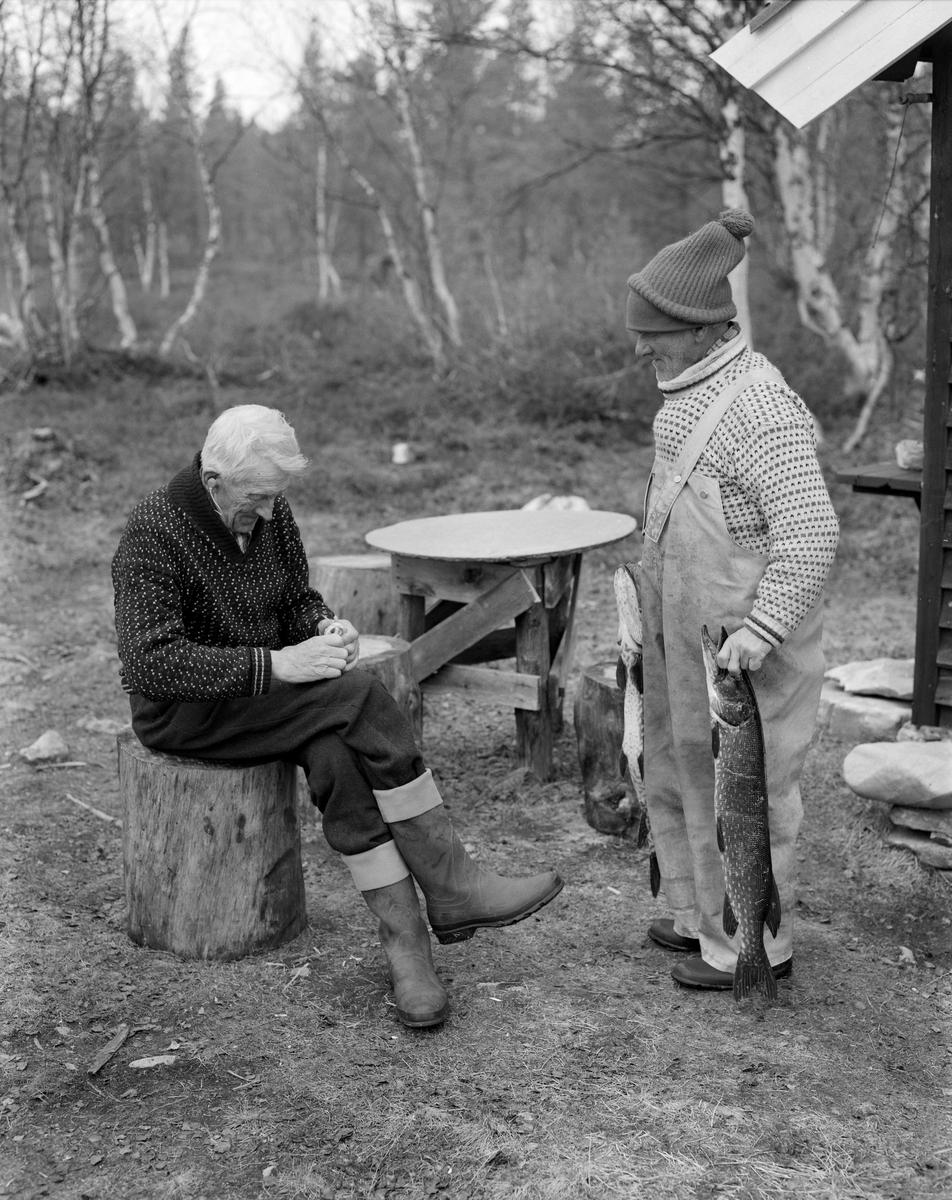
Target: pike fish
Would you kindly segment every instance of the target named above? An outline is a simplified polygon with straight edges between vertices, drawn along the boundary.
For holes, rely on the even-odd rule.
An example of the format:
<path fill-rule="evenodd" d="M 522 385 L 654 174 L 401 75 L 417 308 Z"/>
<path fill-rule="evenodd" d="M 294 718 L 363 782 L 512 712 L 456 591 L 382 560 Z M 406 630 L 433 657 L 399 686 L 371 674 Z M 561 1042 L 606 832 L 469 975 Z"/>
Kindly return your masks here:
<path fill-rule="evenodd" d="M 715 811 L 718 847 L 722 857 L 726 890 L 723 909 L 723 929 L 729 938 L 740 931 L 740 947 L 733 983 L 733 997 L 738 1001 L 757 989 L 772 1000 L 777 998 L 777 986 L 763 942 L 764 924 L 776 936 L 781 920 L 780 901 L 772 870 L 770 845 L 764 743 L 759 710 L 747 672 L 736 677 L 717 665 L 716 656 L 729 636 L 722 627 L 719 644 L 714 642 L 705 625 L 700 632 L 710 709 L 715 770 Z"/>
<path fill-rule="evenodd" d="M 643 848 L 650 843 L 650 828 L 645 798 L 644 763 L 643 631 L 640 592 L 640 564 L 629 563 L 618 567 L 614 573 L 613 582 L 619 617 L 619 641 L 620 653 L 616 670 L 616 683 L 624 692 L 624 724 L 620 773 L 630 783 L 638 809 L 637 847 Z M 653 897 L 657 896 L 660 888 L 660 871 L 653 847 L 650 856 L 650 884 Z"/>

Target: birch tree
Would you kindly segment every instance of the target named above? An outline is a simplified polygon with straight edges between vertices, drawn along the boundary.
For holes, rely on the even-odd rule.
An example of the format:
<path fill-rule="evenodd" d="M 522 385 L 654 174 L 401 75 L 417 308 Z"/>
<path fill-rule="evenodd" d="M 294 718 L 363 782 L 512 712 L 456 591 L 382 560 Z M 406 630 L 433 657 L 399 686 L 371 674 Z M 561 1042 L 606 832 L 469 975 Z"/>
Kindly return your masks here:
<path fill-rule="evenodd" d="M 847 279 L 852 299 L 846 298 L 829 256 L 838 231 L 837 214 L 840 185 L 838 159 L 848 128 L 841 110 L 829 110 L 800 132 L 779 118 L 775 126 L 773 170 L 780 203 L 790 270 L 796 286 L 798 312 L 803 325 L 840 353 L 847 366 L 845 397 L 863 401 L 855 426 L 844 444 L 845 452 L 854 449 L 866 434 L 873 411 L 889 382 L 895 360 L 886 308 L 898 266 L 893 250 L 905 209 L 903 180 L 916 174 L 913 160 L 919 149 L 913 145 L 904 159 L 899 153 L 904 111 L 896 104 L 881 109 L 882 134 L 877 159 L 884 184 L 871 214 L 871 229 Z"/>

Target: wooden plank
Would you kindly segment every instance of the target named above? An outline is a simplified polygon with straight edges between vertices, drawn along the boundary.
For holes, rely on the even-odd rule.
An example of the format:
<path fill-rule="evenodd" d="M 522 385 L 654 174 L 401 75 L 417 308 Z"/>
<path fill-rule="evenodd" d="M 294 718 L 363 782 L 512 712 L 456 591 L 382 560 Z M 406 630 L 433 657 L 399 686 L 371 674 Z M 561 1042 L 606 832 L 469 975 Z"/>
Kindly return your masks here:
<path fill-rule="evenodd" d="M 839 481 L 850 483 L 855 487 L 880 488 L 888 488 L 902 494 L 912 494 L 921 492 L 922 484 L 922 470 L 910 470 L 901 468 L 894 461 L 873 464 L 851 470 L 836 471 L 836 477 Z"/>
<path fill-rule="evenodd" d="M 546 606 L 551 609 L 555 607 L 575 578 L 577 571 L 577 563 L 582 556 L 575 554 L 563 556 L 543 566 L 543 596 Z"/>
<path fill-rule="evenodd" d="M 940 630 L 939 645 L 937 656 L 937 664 L 940 666 L 952 667 L 952 631 L 948 630 Z"/>
<path fill-rule="evenodd" d="M 943 565 L 943 571 L 941 581 L 941 586 L 943 589 L 952 588 L 952 552 L 945 551 L 943 556 L 944 560 Z"/>
<path fill-rule="evenodd" d="M 538 676 L 485 668 L 448 664 L 426 679 L 419 685 L 423 693 L 439 693 L 462 690 L 476 699 L 496 702 L 507 707 L 529 711 L 538 711 L 540 707 L 540 680 Z"/>
<path fill-rule="evenodd" d="M 952 546 L 952 524 L 947 523 L 944 502 L 946 486 L 947 424 L 952 363 L 952 302 L 945 282 L 952 277 L 952 28 L 946 27 L 933 36 L 933 84 L 930 207 L 930 235 L 923 433 L 924 455 L 921 513 L 913 716 L 914 724 L 935 724 L 937 715 L 936 694 L 943 543 Z"/>
<path fill-rule="evenodd" d="M 940 612 L 939 625 L 941 629 L 952 629 L 952 590 L 942 590 L 942 600 Z"/>
<path fill-rule="evenodd" d="M 539 603 L 538 594 L 524 572 L 519 571 L 497 584 L 493 590 L 480 596 L 465 607 L 413 641 L 410 651 L 411 672 L 419 683 L 443 666 L 456 655 L 531 606 Z"/>
<path fill-rule="evenodd" d="M 937 705 L 943 705 L 952 708 L 952 670 L 946 669 L 939 669 L 936 694 L 936 701 Z"/>
<path fill-rule="evenodd" d="M 394 587 L 399 593 L 438 598 L 468 603 L 481 596 L 515 573 L 516 568 L 508 564 L 480 562 L 466 562 L 431 560 L 393 554 L 391 568 Z"/>

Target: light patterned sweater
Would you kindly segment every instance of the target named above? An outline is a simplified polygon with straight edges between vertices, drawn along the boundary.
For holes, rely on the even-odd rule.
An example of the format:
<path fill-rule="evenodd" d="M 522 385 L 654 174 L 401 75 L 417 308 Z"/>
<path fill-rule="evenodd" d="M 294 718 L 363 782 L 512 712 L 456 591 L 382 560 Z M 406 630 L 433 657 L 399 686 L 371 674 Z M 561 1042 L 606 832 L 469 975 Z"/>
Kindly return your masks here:
<path fill-rule="evenodd" d="M 818 600 L 836 551 L 839 526 L 817 461 L 815 428 L 810 414 L 797 394 L 780 382 L 755 382 L 740 394 L 716 428 L 695 469 L 718 480 L 728 533 L 742 547 L 768 556 L 768 564 L 757 591 L 754 607 L 744 623 L 771 644 L 780 645 Z M 653 423 L 656 449 L 660 459 L 673 464 L 703 412 L 726 387 L 744 374 L 772 366 L 763 356 L 751 350 L 739 333 L 730 340 L 718 342 L 707 357 L 672 380 L 658 383 L 665 400 Z"/>
<path fill-rule="evenodd" d="M 134 507 L 112 564 L 122 685 L 128 693 L 151 700 L 203 701 L 266 694 L 271 684 L 271 651 L 315 636 L 319 620 L 334 615 L 317 592 L 309 587 L 307 557 L 289 505 L 282 496 L 275 501 L 272 521 L 257 520 L 245 553 L 215 511 L 200 478 L 200 454 L 191 465 Z"/>

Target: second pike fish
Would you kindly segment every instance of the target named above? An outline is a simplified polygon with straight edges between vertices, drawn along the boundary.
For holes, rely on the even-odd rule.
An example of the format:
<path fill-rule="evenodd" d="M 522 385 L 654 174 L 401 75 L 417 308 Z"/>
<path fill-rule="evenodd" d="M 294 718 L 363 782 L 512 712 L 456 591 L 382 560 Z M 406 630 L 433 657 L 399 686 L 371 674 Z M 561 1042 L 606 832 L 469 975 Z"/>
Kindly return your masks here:
<path fill-rule="evenodd" d="M 781 918 L 780 901 L 772 870 L 770 845 L 764 740 L 756 698 L 746 671 L 735 677 L 718 665 L 715 658 L 729 636 L 723 627 L 719 643 L 715 643 L 704 625 L 701 638 L 710 709 L 715 770 L 715 813 L 718 845 L 722 858 L 726 890 L 723 911 L 723 929 L 729 938 L 740 932 L 740 948 L 732 985 L 735 1001 L 748 996 L 752 990 L 759 990 L 772 1000 L 777 998 L 777 986 L 764 945 L 763 929 L 765 924 L 776 938 Z"/>
<path fill-rule="evenodd" d="M 639 822 L 636 843 L 639 848 L 646 846 L 651 838 L 645 796 L 644 773 L 644 700 L 643 669 L 643 628 L 639 578 L 640 564 L 629 563 L 618 567 L 614 573 L 613 582 L 619 618 L 619 636 L 620 654 L 617 667 L 617 685 L 624 690 L 624 728 L 622 746 L 621 774 L 629 780 L 639 809 L 637 818 Z M 650 884 L 653 897 L 657 896 L 660 888 L 660 872 L 653 848 L 650 857 Z"/>

